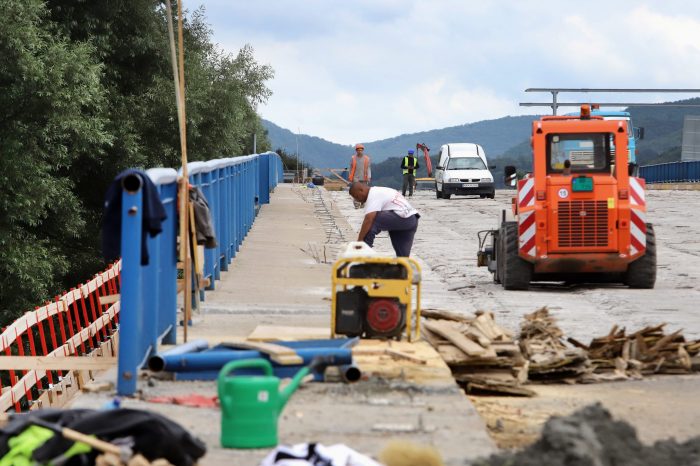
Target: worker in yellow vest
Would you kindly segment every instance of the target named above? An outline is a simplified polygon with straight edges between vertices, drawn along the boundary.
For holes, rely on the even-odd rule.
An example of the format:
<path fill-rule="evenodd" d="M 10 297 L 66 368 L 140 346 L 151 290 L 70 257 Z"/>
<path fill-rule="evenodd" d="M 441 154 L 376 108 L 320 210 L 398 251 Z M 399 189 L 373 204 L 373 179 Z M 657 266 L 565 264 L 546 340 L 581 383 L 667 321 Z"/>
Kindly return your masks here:
<path fill-rule="evenodd" d="M 403 179 L 402 195 L 406 196 L 407 186 L 409 190 L 409 197 L 413 195 L 415 182 L 415 173 L 419 166 L 417 157 L 414 156 L 414 150 L 408 150 L 408 155 L 403 158 L 401 164 Z"/>

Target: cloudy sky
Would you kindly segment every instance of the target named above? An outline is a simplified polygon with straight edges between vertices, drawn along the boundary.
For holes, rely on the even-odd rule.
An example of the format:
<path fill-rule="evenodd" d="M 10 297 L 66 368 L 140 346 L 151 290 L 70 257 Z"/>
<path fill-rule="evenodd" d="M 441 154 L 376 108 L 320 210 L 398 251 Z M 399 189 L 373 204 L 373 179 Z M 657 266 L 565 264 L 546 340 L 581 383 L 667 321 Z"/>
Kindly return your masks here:
<path fill-rule="evenodd" d="M 700 1 L 649 1 L 481 0 L 191 0 L 183 4 L 190 10 L 203 3 L 216 40 L 223 49 L 235 53 L 244 43 L 252 44 L 258 61 L 272 65 L 276 77 L 268 84 L 275 94 L 260 110 L 263 117 L 286 128 L 348 145 L 409 133 L 504 116 L 536 112 L 518 106 L 518 102 L 550 100 L 549 95 L 527 94 L 522 91 L 529 87 L 599 87 L 700 88 Z M 688 95 L 593 95 L 597 101 L 656 101 L 681 99 Z M 588 100 L 583 95 L 561 96 L 570 101 Z"/>

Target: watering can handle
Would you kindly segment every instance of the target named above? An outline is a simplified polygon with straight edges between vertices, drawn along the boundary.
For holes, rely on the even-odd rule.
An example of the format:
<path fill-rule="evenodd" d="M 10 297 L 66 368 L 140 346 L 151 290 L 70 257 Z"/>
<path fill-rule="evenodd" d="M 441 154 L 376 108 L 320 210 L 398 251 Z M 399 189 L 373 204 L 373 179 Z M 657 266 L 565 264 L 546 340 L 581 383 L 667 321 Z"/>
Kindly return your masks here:
<path fill-rule="evenodd" d="M 271 364 L 268 360 L 260 358 L 252 359 L 231 361 L 224 365 L 224 366 L 219 373 L 219 381 L 225 379 L 228 374 L 238 369 L 243 369 L 258 368 L 262 370 L 266 376 L 273 376 L 273 369 Z"/>

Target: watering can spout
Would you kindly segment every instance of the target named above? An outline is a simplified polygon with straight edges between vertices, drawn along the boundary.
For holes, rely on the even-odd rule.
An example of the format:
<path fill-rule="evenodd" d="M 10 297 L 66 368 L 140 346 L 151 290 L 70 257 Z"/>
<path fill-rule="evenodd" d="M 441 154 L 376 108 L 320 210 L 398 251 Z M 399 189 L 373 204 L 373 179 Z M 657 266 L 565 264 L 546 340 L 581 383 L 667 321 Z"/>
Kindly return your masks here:
<path fill-rule="evenodd" d="M 283 409 L 291 396 L 297 389 L 300 385 L 302 381 L 310 372 L 310 366 L 308 366 L 303 368 L 297 373 L 286 387 L 280 392 L 279 401 L 279 412 Z"/>
<path fill-rule="evenodd" d="M 334 360 L 333 356 L 318 356 L 313 359 L 309 365 L 303 368 L 296 374 L 288 385 L 280 392 L 279 401 L 279 410 L 281 411 L 284 407 L 293 393 L 295 392 L 307 375 L 313 371 L 325 366 L 334 364 Z"/>

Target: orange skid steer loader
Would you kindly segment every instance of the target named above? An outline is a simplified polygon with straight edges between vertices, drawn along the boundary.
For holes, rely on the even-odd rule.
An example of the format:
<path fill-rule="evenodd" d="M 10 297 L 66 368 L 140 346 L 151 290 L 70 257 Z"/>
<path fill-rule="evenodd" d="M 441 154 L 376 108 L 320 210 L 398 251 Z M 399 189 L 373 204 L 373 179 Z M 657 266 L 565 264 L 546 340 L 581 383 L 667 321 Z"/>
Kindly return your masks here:
<path fill-rule="evenodd" d="M 494 281 L 509 290 L 526 290 L 532 281 L 605 282 L 622 282 L 633 288 L 654 288 L 656 276 L 656 247 L 653 227 L 646 220 L 645 183 L 643 179 L 631 176 L 628 161 L 627 121 L 606 121 L 601 117 L 591 116 L 589 106 L 583 105 L 578 116 L 548 116 L 533 122 L 531 142 L 533 153 L 533 172 L 517 182 L 517 195 L 511 200 L 515 221 L 507 221 L 504 209 L 499 229 L 479 232 L 478 266 L 487 266 L 494 276 Z M 515 167 L 506 167 L 506 178 L 515 173 Z"/>

